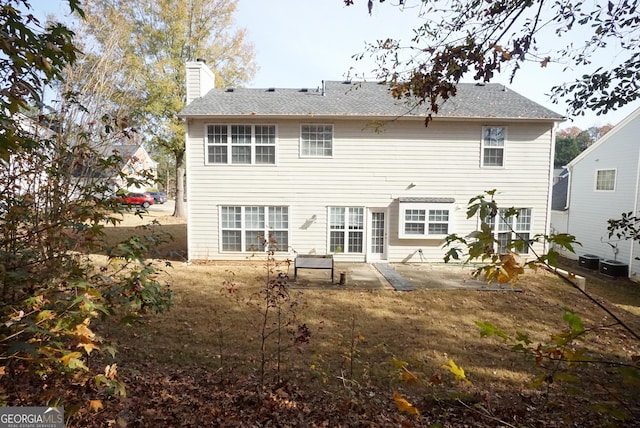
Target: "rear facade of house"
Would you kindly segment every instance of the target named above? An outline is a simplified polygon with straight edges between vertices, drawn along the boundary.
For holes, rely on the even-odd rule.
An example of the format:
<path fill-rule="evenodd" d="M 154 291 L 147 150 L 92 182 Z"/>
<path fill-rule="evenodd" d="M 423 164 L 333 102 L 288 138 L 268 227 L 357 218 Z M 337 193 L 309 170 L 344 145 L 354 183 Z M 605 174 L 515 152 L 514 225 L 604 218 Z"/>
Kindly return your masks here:
<path fill-rule="evenodd" d="M 244 260 L 274 249 L 276 257 L 291 258 L 298 254 L 332 254 L 337 261 L 360 262 L 442 262 L 444 237 L 451 233 L 466 235 L 477 228 L 477 218 L 466 219 L 466 209 L 470 198 L 496 188 L 499 206 L 520 208 L 520 214 L 512 227 L 523 238 L 548 231 L 555 126 L 563 117 L 500 85 L 461 85 L 457 97 L 444 103 L 438 115 L 425 127 L 426 110 L 412 107 L 392 97 L 387 86 L 373 82 L 327 82 L 314 89 L 267 89 L 213 88 L 213 73 L 201 62 L 187 63 L 187 105 L 181 114 L 186 123 L 188 226 L 189 260 Z M 504 243 L 515 237 L 506 225 L 495 219 L 494 224 L 498 239 Z"/>

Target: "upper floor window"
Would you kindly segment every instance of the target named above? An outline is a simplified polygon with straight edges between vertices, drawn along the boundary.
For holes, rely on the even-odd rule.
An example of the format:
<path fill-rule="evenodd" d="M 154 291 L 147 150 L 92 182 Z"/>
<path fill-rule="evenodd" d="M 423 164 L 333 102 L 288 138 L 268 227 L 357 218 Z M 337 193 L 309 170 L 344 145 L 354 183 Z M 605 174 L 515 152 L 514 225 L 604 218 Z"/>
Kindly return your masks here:
<path fill-rule="evenodd" d="M 301 127 L 300 152 L 302 157 L 332 157 L 333 133 L 333 126 L 325 124 L 303 124 Z"/>
<path fill-rule="evenodd" d="M 596 178 L 595 189 L 598 191 L 615 191 L 616 173 L 616 169 L 602 169 L 596 171 Z"/>
<path fill-rule="evenodd" d="M 482 150 L 482 166 L 487 167 L 503 167 L 504 165 L 505 142 L 506 132 L 506 128 L 502 127 L 483 127 Z"/>
<path fill-rule="evenodd" d="M 212 164 L 276 164 L 276 125 L 237 125 L 215 124 L 207 126 L 207 163 Z"/>

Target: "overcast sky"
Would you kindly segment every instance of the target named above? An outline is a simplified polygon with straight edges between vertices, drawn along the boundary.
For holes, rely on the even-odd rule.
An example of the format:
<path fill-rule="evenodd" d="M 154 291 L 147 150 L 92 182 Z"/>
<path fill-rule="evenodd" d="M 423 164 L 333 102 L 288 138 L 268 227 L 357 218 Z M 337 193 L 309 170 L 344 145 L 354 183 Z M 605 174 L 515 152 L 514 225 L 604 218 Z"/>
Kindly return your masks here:
<path fill-rule="evenodd" d="M 364 51 L 365 43 L 390 37 L 409 41 L 414 29 L 420 24 L 416 8 L 409 8 L 403 11 L 389 5 L 399 3 L 393 0 L 380 4 L 376 0 L 372 16 L 368 15 L 366 0 L 354 0 L 355 6 L 345 7 L 343 0 L 238 0 L 238 8 L 235 19 L 237 27 L 246 28 L 249 41 L 254 44 L 259 71 L 248 87 L 269 87 L 314 88 L 321 85 L 322 80 L 342 80 L 349 76 L 356 81 L 361 78 L 374 79 L 375 62 L 369 58 L 362 61 L 356 61 L 351 57 Z M 567 114 L 564 105 L 551 103 L 546 95 L 553 85 L 569 81 L 580 75 L 579 71 L 572 73 L 563 71 L 563 66 L 552 66 L 542 70 L 537 64 L 526 67 L 518 73 L 514 81 L 510 83 L 507 75 L 498 77 L 495 82 L 506 84 L 511 89 L 561 114 Z M 609 123 L 614 125 L 640 106 L 640 101 L 605 116 L 588 115 L 574 118 L 574 122 L 565 122 L 559 127 L 577 126 L 584 129 Z M 66 2 L 59 0 L 31 0 L 33 6 L 40 12 L 58 13 L 68 10 Z M 609 67 L 616 58 L 607 58 L 608 50 L 598 54 L 598 62 Z M 419 4 L 419 0 L 405 0 L 406 5 Z"/>

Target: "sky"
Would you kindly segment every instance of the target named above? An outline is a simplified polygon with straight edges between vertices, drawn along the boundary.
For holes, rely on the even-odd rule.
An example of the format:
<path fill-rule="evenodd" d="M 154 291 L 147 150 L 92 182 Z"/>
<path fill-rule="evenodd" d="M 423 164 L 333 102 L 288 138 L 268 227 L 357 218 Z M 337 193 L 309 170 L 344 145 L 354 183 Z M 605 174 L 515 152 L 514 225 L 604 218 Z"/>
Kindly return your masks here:
<path fill-rule="evenodd" d="M 375 61 L 368 56 L 357 62 L 352 56 L 364 52 L 366 42 L 373 42 L 389 37 L 409 41 L 415 28 L 419 26 L 418 9 L 419 0 L 404 0 L 407 6 L 404 10 L 393 6 L 398 0 L 389 0 L 382 4 L 375 1 L 372 15 L 368 14 L 366 0 L 354 0 L 354 6 L 345 7 L 343 0 L 238 0 L 238 8 L 235 15 L 235 26 L 246 29 L 248 41 L 254 46 L 258 71 L 247 87 L 314 88 L 321 86 L 323 80 L 343 80 L 347 78 L 354 80 L 375 80 Z M 564 71 L 564 66 L 552 65 L 544 69 L 532 64 L 524 67 L 510 83 L 508 75 L 498 76 L 493 82 L 501 83 L 513 90 L 562 115 L 566 115 L 566 107 L 561 104 L 553 104 L 547 95 L 552 86 L 573 80 L 582 73 Z M 576 126 L 582 129 L 609 124 L 615 125 L 640 106 L 640 102 L 636 102 L 603 116 L 597 116 L 593 113 L 573 118 L 573 122 L 568 121 L 561 124 L 560 128 Z M 58 16 L 69 9 L 63 0 L 30 0 L 37 14 L 53 13 Z M 616 59 L 608 50 L 598 54 L 598 61 L 606 67 Z"/>

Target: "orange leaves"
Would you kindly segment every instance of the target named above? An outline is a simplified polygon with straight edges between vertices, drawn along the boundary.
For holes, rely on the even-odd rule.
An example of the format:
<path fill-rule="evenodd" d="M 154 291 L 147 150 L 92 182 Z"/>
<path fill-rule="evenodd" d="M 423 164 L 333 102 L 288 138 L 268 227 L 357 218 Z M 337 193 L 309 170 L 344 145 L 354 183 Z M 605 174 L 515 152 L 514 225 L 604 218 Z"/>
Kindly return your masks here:
<path fill-rule="evenodd" d="M 507 282 L 515 282 L 519 274 L 524 274 L 524 268 L 522 263 L 519 257 L 514 253 L 509 253 L 501 256 L 502 266 L 501 265 L 502 270 L 506 272 Z"/>
<path fill-rule="evenodd" d="M 104 405 L 103 405 L 101 400 L 90 400 L 89 403 L 89 407 L 92 412 L 97 412 L 104 409 Z"/>
<path fill-rule="evenodd" d="M 89 318 L 86 318 L 83 322 L 82 324 L 78 324 L 75 329 L 75 335 L 82 339 L 93 340 L 95 337 L 95 335 L 88 327 L 90 320 Z"/>
<path fill-rule="evenodd" d="M 89 328 L 90 319 L 86 318 L 82 323 L 77 325 L 74 333 L 77 337 L 80 343 L 77 344 L 76 347 L 82 347 L 88 355 L 94 350 L 100 350 L 99 346 L 95 342 L 95 334 Z"/>
<path fill-rule="evenodd" d="M 502 284 L 511 283 L 512 285 L 517 282 L 520 275 L 525 273 L 523 264 L 516 253 L 508 253 L 500 256 L 500 264 L 495 266 L 490 266 L 485 269 L 485 278 L 489 283 L 495 280 Z"/>
<path fill-rule="evenodd" d="M 512 53 L 506 50 L 499 45 L 494 45 L 493 47 L 495 52 L 500 54 L 501 58 L 503 61 L 507 61 L 511 59 L 512 57 Z"/>
<path fill-rule="evenodd" d="M 75 347 L 80 347 L 84 349 L 87 354 L 89 354 L 94 350 L 99 350 L 100 348 L 99 346 L 94 343 L 90 342 L 86 342 L 88 343 L 80 343 Z"/>
<path fill-rule="evenodd" d="M 82 360 L 79 359 L 83 356 L 80 352 L 70 352 L 65 354 L 61 357 L 59 359 L 62 364 L 70 369 L 81 369 L 85 371 L 89 371 L 87 367 Z"/>
<path fill-rule="evenodd" d="M 420 416 L 420 411 L 405 399 L 396 391 L 393 391 L 393 397 L 394 401 L 399 411 L 408 413 L 409 414 L 417 416 Z"/>

